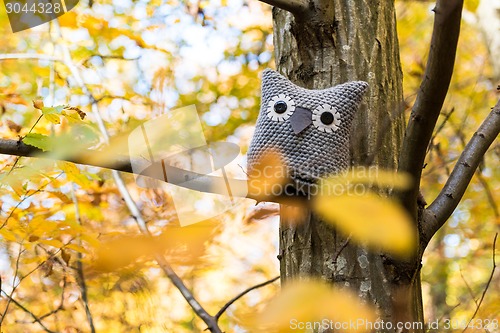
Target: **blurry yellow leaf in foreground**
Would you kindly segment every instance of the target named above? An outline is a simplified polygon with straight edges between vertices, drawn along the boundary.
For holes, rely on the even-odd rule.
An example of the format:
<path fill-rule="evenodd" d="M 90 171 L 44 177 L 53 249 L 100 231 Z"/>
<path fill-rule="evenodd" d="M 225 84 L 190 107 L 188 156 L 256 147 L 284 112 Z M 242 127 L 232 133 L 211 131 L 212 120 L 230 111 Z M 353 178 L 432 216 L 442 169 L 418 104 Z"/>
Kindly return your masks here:
<path fill-rule="evenodd" d="M 346 234 L 350 234 L 353 240 L 363 243 L 367 243 L 369 246 L 378 247 L 393 254 L 403 256 L 411 254 L 416 244 L 416 234 L 409 216 L 399 204 L 387 198 L 384 198 L 372 192 L 358 195 L 353 194 L 331 195 L 326 190 L 316 198 L 315 205 L 316 212 L 324 218 L 326 222 L 330 223 Z"/>
<path fill-rule="evenodd" d="M 17 239 L 15 234 L 6 228 L 0 228 L 0 236 L 6 240 L 9 241 L 16 241 Z"/>
<path fill-rule="evenodd" d="M 146 262 L 154 259 L 157 254 L 165 255 L 171 264 L 193 264 L 200 260 L 204 253 L 206 246 L 206 242 L 212 237 L 214 226 L 209 223 L 200 223 L 200 225 L 184 227 L 168 227 L 160 236 L 130 235 L 122 235 L 112 236 L 111 239 L 105 240 L 98 246 L 96 253 L 96 257 L 92 264 L 90 271 L 96 273 L 102 273 L 116 271 L 126 268 L 129 266 L 142 265 Z"/>
<path fill-rule="evenodd" d="M 254 163 L 248 171 L 248 191 L 252 198 L 256 198 L 262 201 L 267 198 L 275 196 L 283 193 L 282 189 L 287 181 L 287 174 L 281 154 L 277 150 L 269 149 L 270 150 L 261 155 L 259 159 Z"/>
<path fill-rule="evenodd" d="M 347 290 L 339 289 L 319 281 L 296 281 L 286 285 L 278 296 L 274 298 L 256 315 L 249 318 L 247 325 L 251 332 L 310 332 L 320 329 L 331 329 L 337 332 L 367 332 L 366 323 L 375 323 L 376 317 L 374 311 L 368 306 L 362 303 L 357 297 Z"/>
<path fill-rule="evenodd" d="M 337 194 L 339 189 L 342 190 L 347 190 L 347 186 L 356 186 L 356 184 L 372 185 L 381 188 L 389 188 L 401 190 L 408 189 L 411 185 L 412 180 L 410 176 L 406 174 L 387 170 L 383 170 L 375 167 L 358 167 L 337 175 L 329 176 L 323 183 L 330 186 L 336 186 Z M 341 188 L 338 186 L 344 186 Z"/>

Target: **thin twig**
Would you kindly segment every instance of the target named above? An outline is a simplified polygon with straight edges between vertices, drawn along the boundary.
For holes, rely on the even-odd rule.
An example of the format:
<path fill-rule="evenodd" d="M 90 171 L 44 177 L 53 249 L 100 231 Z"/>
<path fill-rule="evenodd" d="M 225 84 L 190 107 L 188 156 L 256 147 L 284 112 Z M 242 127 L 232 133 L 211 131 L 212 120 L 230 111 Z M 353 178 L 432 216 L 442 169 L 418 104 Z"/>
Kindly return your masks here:
<path fill-rule="evenodd" d="M 16 305 L 18 307 L 33 318 L 34 322 L 38 323 L 43 329 L 45 332 L 52 333 L 56 333 L 56 332 L 51 330 L 44 325 L 40 318 L 30 311 L 25 307 L 9 295 L 3 291 L 3 293 L 7 298 L 8 296 L 9 301 Z"/>
<path fill-rule="evenodd" d="M 44 54 L 40 54 L 18 53 L 8 53 L 6 54 L 0 54 L 0 60 L 18 60 L 22 59 L 41 60 L 59 62 L 63 62 L 63 59 L 49 55 Z"/>
<path fill-rule="evenodd" d="M 84 305 L 86 315 L 89 325 L 91 333 L 95 333 L 95 328 L 93 318 L 91 313 L 89 304 L 87 291 L 87 287 L 83 270 L 82 255 L 79 251 L 78 253 L 77 258 L 77 270 L 78 280 L 81 291 L 82 301 Z M 77 198 L 75 192 L 74 188 L 74 184 L 71 184 L 71 197 L 75 207 L 75 218 L 77 222 L 80 226 L 82 225 L 79 207 Z"/>
<path fill-rule="evenodd" d="M 473 300 L 477 307 L 478 304 L 478 301 L 477 301 L 473 291 L 472 290 L 470 286 L 463 275 L 461 268 L 460 270 L 460 274 L 462 279 L 465 284 L 468 291 L 470 295 L 472 300 Z"/>
<path fill-rule="evenodd" d="M 59 177 L 64 173 L 62 172 L 52 179 L 46 184 L 42 186 L 30 194 L 24 197 L 16 204 L 0 227 L 0 229 L 1 229 L 7 225 L 8 221 L 12 216 L 15 210 L 27 199 L 41 191 L 50 184 L 51 184 L 51 182 Z"/>
<path fill-rule="evenodd" d="M 272 283 L 280 278 L 280 276 L 277 276 L 265 282 L 253 286 L 246 289 L 234 297 L 223 306 L 217 313 L 214 317 L 217 322 L 221 316 L 232 304 L 245 295 L 251 291 L 265 286 Z"/>
<path fill-rule="evenodd" d="M 19 251 L 16 260 L 15 268 L 12 280 L 12 290 L 9 296 L 6 292 L 4 292 L 7 297 L 8 295 L 8 300 L 0 319 L 0 330 L 1 332 L 1 327 L 9 308 L 11 302 L 13 301 L 12 296 L 14 293 L 16 289 L 20 284 L 23 280 L 21 278 L 17 284 L 15 283 L 17 275 L 19 271 L 19 264 L 22 253 L 24 252 L 22 248 L 22 244 L 20 244 L 19 247 Z M 1 294 L 1 289 L 0 291 L 0 296 Z"/>
<path fill-rule="evenodd" d="M 474 313 L 466 326 L 462 332 L 463 333 L 469 328 L 469 326 L 474 319 L 478 312 L 490 285 L 494 275 L 497 266 L 496 263 L 495 253 L 496 251 L 496 243 L 498 235 L 498 233 L 496 233 L 493 241 L 492 252 L 492 263 L 493 265 L 491 273 L 487 282 L 484 290 Z"/>
<path fill-rule="evenodd" d="M 444 119 L 434 132 L 434 133 L 430 141 L 430 143 L 428 153 L 431 148 L 435 139 L 439 133 L 443 130 L 446 124 L 449 120 L 452 114 L 454 113 L 455 109 L 453 106 L 450 111 L 451 112 L 446 113 Z"/>
<path fill-rule="evenodd" d="M 64 296 L 65 290 L 67 286 L 67 279 L 65 274 L 63 277 L 63 284 L 59 306 L 55 309 L 39 317 L 39 320 L 43 320 L 43 319 L 48 317 L 62 310 L 64 310 Z"/>

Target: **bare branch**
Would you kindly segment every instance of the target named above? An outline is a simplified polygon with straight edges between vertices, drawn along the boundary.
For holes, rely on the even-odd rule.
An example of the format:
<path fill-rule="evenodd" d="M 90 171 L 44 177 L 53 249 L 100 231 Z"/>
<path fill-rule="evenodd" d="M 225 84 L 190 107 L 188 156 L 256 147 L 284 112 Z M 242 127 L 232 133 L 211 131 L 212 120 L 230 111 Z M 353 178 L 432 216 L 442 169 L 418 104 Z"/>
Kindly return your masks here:
<path fill-rule="evenodd" d="M 0 54 L 0 60 L 19 60 L 23 59 L 34 60 L 42 60 L 49 61 L 62 62 L 64 61 L 60 58 L 55 57 L 50 55 L 42 54 L 17 53 L 8 53 L 6 54 Z"/>
<path fill-rule="evenodd" d="M 8 300 L 14 304 L 26 313 L 30 315 L 33 318 L 34 322 L 38 323 L 42 328 L 45 332 L 51 333 L 55 333 L 55 332 L 46 327 L 43 323 L 40 318 L 39 318 L 29 310 L 13 298 L 9 295 L 6 292 L 2 291 L 4 295 L 8 298 Z"/>
<path fill-rule="evenodd" d="M 307 0 L 259 0 L 272 6 L 280 8 L 289 12 L 293 14 L 298 17 L 300 16 L 308 10 L 309 5 Z"/>
<path fill-rule="evenodd" d="M 67 285 L 67 278 L 65 274 L 63 277 L 63 284 L 61 294 L 61 298 L 59 304 L 59 306 L 53 310 L 39 317 L 39 320 L 42 320 L 51 316 L 59 312 L 60 311 L 64 310 L 64 306 L 65 292 Z"/>
<path fill-rule="evenodd" d="M 100 161 L 92 157 L 96 155 L 96 151 L 88 150 L 81 150 L 70 156 L 58 156 L 58 154 L 53 152 L 45 152 L 38 148 L 26 144 L 21 141 L 9 139 L 0 139 L 0 154 L 29 157 L 35 157 L 62 160 L 74 163 L 100 167 L 120 171 L 132 173 L 132 168 L 130 160 L 124 157 L 117 156 L 113 162 L 105 161 Z"/>
<path fill-rule="evenodd" d="M 77 268 L 76 268 L 78 279 L 78 283 L 80 287 L 81 291 L 81 296 L 91 333 L 95 333 L 96 332 L 92 315 L 90 309 L 88 298 L 87 286 L 86 284 L 82 261 L 83 257 L 81 252 L 78 252 L 77 261 Z M 75 193 L 74 184 L 71 184 L 71 196 L 73 203 L 75 207 L 75 218 L 77 222 L 81 227 L 82 224 L 78 200 Z M 80 247 L 81 245 L 81 239 L 80 241 Z"/>
<path fill-rule="evenodd" d="M 15 269 L 12 280 L 12 289 L 9 296 L 4 290 L 5 295 L 8 296 L 8 301 L 2 314 L 1 313 L 0 324 L 0 330 L 1 332 L 1 327 L 4 320 L 7 314 L 10 304 L 13 300 L 12 296 L 21 283 L 23 279 L 24 278 L 20 278 L 17 284 L 15 282 L 17 276 L 19 272 L 19 265 L 21 256 L 24 251 L 23 252 L 22 246 L 20 246 L 18 251 L 18 255 L 16 259 Z M 0 290 L 0 297 L 3 290 L 1 288 Z"/>
<path fill-rule="evenodd" d="M 280 276 L 277 276 L 265 282 L 253 286 L 247 289 L 240 293 L 225 304 L 218 312 L 214 317 L 217 322 L 218 320 L 223 313 L 236 301 L 251 291 L 262 287 L 272 283 L 280 278 Z"/>
<path fill-rule="evenodd" d="M 479 301 L 479 303 L 477 303 L 476 309 L 474 313 L 462 332 L 463 333 L 468 329 L 471 323 L 474 319 L 478 312 L 491 283 L 497 266 L 496 263 L 496 259 L 495 255 L 496 249 L 496 243 L 498 235 L 498 233 L 496 233 L 493 241 L 492 250 L 492 268 L 491 273 L 484 289 L 481 297 Z"/>
<path fill-rule="evenodd" d="M 424 76 L 409 121 L 403 143 L 401 157 L 399 163 L 399 171 L 408 173 L 414 180 L 414 184 L 410 190 L 401 194 L 402 203 L 411 215 L 416 219 L 417 213 L 417 199 L 419 191 L 419 184 L 427 148 L 448 90 L 454 66 L 458 38 L 460 31 L 461 14 L 464 0 L 438 0 L 434 10 L 435 17 L 429 56 Z"/>
<path fill-rule="evenodd" d="M 219 327 L 217 323 L 217 319 L 215 316 L 211 316 L 201 305 L 195 298 L 189 289 L 187 288 L 182 280 L 175 272 L 168 263 L 162 255 L 156 255 L 155 258 L 160 267 L 174 285 L 177 288 L 196 314 L 204 321 L 207 326 L 208 330 L 213 333 L 222 333 L 222 331 Z"/>
<path fill-rule="evenodd" d="M 466 146 L 445 185 L 437 197 L 426 210 L 432 218 L 427 218 L 424 223 L 423 228 L 423 239 L 428 242 L 431 238 L 447 220 L 459 203 L 478 166 L 487 150 L 498 135 L 500 131 L 500 99 L 493 109 Z"/>
<path fill-rule="evenodd" d="M 4 154 L 17 156 L 34 157 L 61 160 L 73 163 L 99 167 L 110 169 L 114 172 L 122 171 L 123 172 L 133 173 L 132 163 L 130 159 L 124 156 L 115 156 L 114 161 L 110 158 L 103 160 L 94 157 L 97 155 L 102 157 L 102 152 L 84 149 L 72 152 L 72 155 L 62 154 L 55 152 L 45 152 L 40 149 L 25 144 L 21 141 L 5 139 L 0 139 L 0 154 Z M 225 179 L 221 177 L 194 173 L 188 170 L 184 170 L 169 166 L 169 169 L 176 173 L 183 175 L 189 175 L 190 181 L 185 183 L 184 177 L 179 177 L 179 183 L 174 180 L 169 180 L 169 183 L 202 192 L 228 195 L 224 190 L 226 187 Z M 276 196 L 263 198 L 257 194 L 249 193 L 244 197 L 260 201 L 266 201 L 290 204 L 304 204 L 306 196 L 304 193 L 288 193 L 285 191 L 280 196 Z M 229 179 L 230 188 L 244 189 L 247 185 L 247 181 L 240 179 Z M 245 191 L 235 191 L 235 197 L 240 193 L 245 193 Z M 140 230 L 144 231 L 144 227 Z"/>

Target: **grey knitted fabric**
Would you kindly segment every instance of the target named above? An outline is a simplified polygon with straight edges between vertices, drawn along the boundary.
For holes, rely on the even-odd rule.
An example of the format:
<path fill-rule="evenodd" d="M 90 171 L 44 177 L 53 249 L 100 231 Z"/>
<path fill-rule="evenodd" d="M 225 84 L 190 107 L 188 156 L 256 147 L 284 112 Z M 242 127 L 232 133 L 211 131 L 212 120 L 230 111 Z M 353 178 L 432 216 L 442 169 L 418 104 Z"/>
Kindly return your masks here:
<path fill-rule="evenodd" d="M 282 154 L 288 174 L 297 184 L 307 187 L 326 175 L 333 174 L 348 168 L 349 164 L 349 139 L 352 120 L 357 109 L 368 86 L 366 82 L 360 81 L 348 82 L 325 90 L 310 90 L 299 87 L 275 71 L 267 69 L 263 72 L 262 85 L 261 107 L 256 126 L 247 157 L 249 174 L 255 167 L 261 155 L 269 149 L 273 148 Z M 287 111 L 283 112 L 284 105 L 280 101 L 285 102 Z M 323 115 L 324 111 L 331 114 Z"/>

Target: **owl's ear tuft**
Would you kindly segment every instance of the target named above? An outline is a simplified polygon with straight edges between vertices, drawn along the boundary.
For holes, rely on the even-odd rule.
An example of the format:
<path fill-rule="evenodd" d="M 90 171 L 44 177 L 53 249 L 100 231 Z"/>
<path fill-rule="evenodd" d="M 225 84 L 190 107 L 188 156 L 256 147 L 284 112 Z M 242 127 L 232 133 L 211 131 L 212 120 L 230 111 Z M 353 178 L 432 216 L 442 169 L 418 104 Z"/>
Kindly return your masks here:
<path fill-rule="evenodd" d="M 363 97 L 369 86 L 367 82 L 361 81 L 353 81 L 351 82 L 347 82 L 343 84 L 336 86 L 335 88 L 339 90 L 350 99 L 355 102 L 359 103 Z"/>
<path fill-rule="evenodd" d="M 274 70 L 268 68 L 263 71 L 262 76 L 262 82 L 263 86 L 273 85 L 278 84 L 293 85 L 293 83 L 284 76 L 282 75 L 278 72 Z"/>

